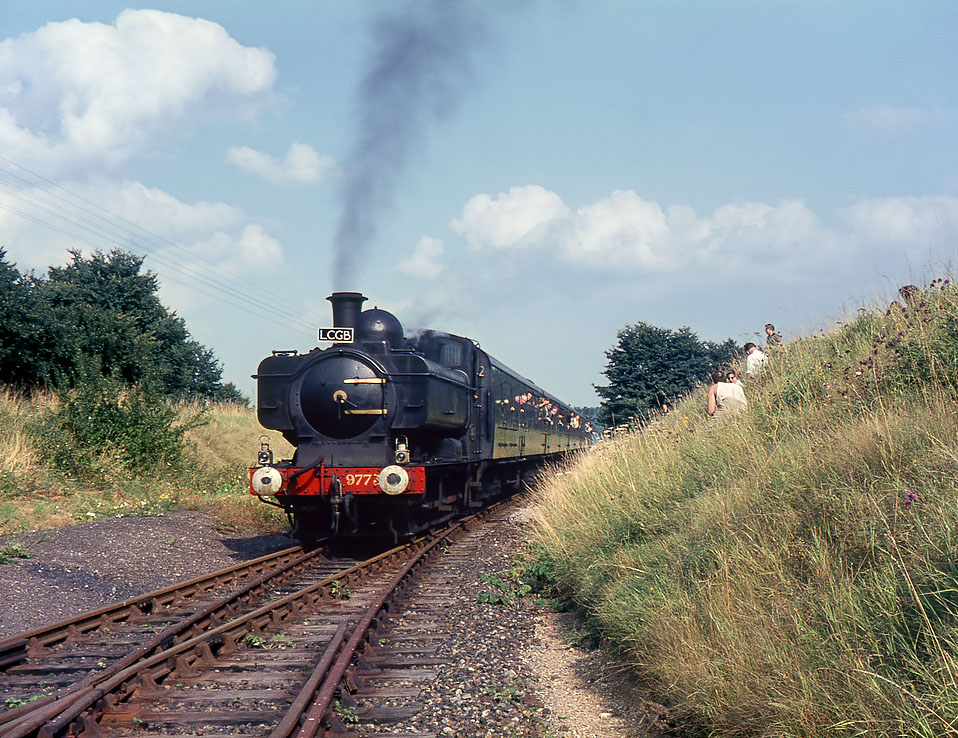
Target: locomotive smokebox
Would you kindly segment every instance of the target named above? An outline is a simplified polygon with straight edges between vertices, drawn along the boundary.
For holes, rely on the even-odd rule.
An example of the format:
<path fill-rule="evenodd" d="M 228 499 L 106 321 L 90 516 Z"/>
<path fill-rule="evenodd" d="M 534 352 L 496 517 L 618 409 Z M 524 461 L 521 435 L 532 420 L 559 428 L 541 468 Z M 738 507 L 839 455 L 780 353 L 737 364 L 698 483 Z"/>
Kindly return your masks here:
<path fill-rule="evenodd" d="M 332 303 L 333 317 L 333 325 L 337 328 L 345 327 L 357 329 L 362 308 L 362 303 L 368 299 L 359 292 L 335 292 L 326 299 Z"/>

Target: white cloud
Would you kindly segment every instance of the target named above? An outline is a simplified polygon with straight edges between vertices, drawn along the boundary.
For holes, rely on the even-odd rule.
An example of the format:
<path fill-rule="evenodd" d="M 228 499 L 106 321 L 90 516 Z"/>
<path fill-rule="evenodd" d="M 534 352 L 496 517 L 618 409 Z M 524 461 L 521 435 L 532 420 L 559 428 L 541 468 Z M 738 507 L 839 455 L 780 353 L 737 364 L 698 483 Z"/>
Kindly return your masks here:
<path fill-rule="evenodd" d="M 162 189 L 148 187 L 137 181 L 114 181 L 101 178 L 96 178 L 86 183 L 67 184 L 64 189 L 79 195 L 88 201 L 97 203 L 103 210 L 91 205 L 86 206 L 95 213 L 104 214 L 104 209 L 146 230 L 172 238 L 233 227 L 245 220 L 242 211 L 226 203 L 201 201 L 193 203 L 185 203 Z"/>
<path fill-rule="evenodd" d="M 86 253 L 120 248 L 148 254 L 147 267 L 163 272 L 162 262 L 175 280 L 180 270 L 208 276 L 219 270 L 234 271 L 243 264 L 270 267 L 282 263 L 283 253 L 280 243 L 267 234 L 262 226 L 251 221 L 240 209 L 221 202 L 183 202 L 167 192 L 132 181 L 109 181 L 97 178 L 90 182 L 68 183 L 52 190 L 35 187 L 21 192 L 0 187 L 0 219 L 5 245 L 20 268 L 44 270 L 47 266 L 66 262 L 68 250 L 76 248 Z"/>
<path fill-rule="evenodd" d="M 320 155 L 311 145 L 300 143 L 292 143 L 284 160 L 280 161 L 271 156 L 248 147 L 230 147 L 227 153 L 227 160 L 242 170 L 255 174 L 274 184 L 310 184 L 318 181 L 324 176 L 336 170 L 336 165 L 332 158 Z"/>
<path fill-rule="evenodd" d="M 117 165 L 164 138 L 179 136 L 207 114 L 247 115 L 266 99 L 276 79 L 275 56 L 267 49 L 243 47 L 217 23 L 154 10 L 123 10 L 112 25 L 71 20 L 47 24 L 36 31 L 0 42 L 0 147 L 7 157 L 47 171 L 79 163 Z"/>
<path fill-rule="evenodd" d="M 440 262 L 444 252 L 444 245 L 441 240 L 427 236 L 422 236 L 410 257 L 397 266 L 398 271 L 407 276 L 425 279 L 434 279 L 442 272 L 443 266 Z"/>
<path fill-rule="evenodd" d="M 658 204 L 642 200 L 634 191 L 616 190 L 608 197 L 580 209 L 570 217 L 569 234 L 562 245 L 567 256 L 574 261 L 614 264 L 640 263 L 645 266 L 657 268 L 667 267 L 675 261 L 674 245 L 671 238 L 667 216 Z"/>
<path fill-rule="evenodd" d="M 770 261 L 780 264 L 802 258 L 815 261 L 817 253 L 825 254 L 833 245 L 833 239 L 815 214 L 800 200 L 783 200 L 774 206 L 763 203 L 736 203 L 718 207 L 709 216 L 702 218 L 694 217 L 694 224 L 709 235 L 704 239 L 686 244 L 693 258 L 705 263 L 720 263 L 724 260 L 742 261 L 751 258 L 757 264 Z"/>
<path fill-rule="evenodd" d="M 282 264 L 283 258 L 282 248 L 277 240 L 269 236 L 259 224 L 249 224 L 244 229 L 238 241 L 239 254 L 247 264 L 274 267 Z"/>
<path fill-rule="evenodd" d="M 567 209 L 558 195 L 538 185 L 512 187 L 508 193 L 500 193 L 495 200 L 485 193 L 473 197 L 465 204 L 461 218 L 454 220 L 452 224 L 453 230 L 465 236 L 472 247 L 487 246 L 498 249 L 515 248 L 533 240 L 544 232 L 551 223 L 567 216 Z"/>
<path fill-rule="evenodd" d="M 710 216 L 701 217 L 688 205 L 675 205 L 665 209 L 658 203 L 644 200 L 632 190 L 616 190 L 606 197 L 572 211 L 556 194 L 537 186 L 513 187 L 509 193 L 493 200 L 487 195 L 479 195 L 466 202 L 461 219 L 454 220 L 452 226 L 473 248 L 512 249 L 550 248 L 567 261 L 601 268 L 664 271 L 680 268 L 691 263 L 706 263 L 753 254 L 766 255 L 780 253 L 820 228 L 817 217 L 799 200 L 784 201 L 775 206 L 759 203 L 730 204 L 716 208 Z"/>
<path fill-rule="evenodd" d="M 931 110 L 910 106 L 877 105 L 843 113 L 842 118 L 846 123 L 855 127 L 868 129 L 887 134 L 892 134 L 908 132 L 928 123 L 947 122 L 954 122 L 957 116 L 954 111 Z"/>
<path fill-rule="evenodd" d="M 462 216 L 451 224 L 472 248 L 553 255 L 569 265 L 601 272 L 664 273 L 699 267 L 717 275 L 750 272 L 754 274 L 807 275 L 842 262 L 850 264 L 863 255 L 883 249 L 893 256 L 906 246 L 918 253 L 936 244 L 951 245 L 958 230 L 958 197 L 908 197 L 864 200 L 836 213 L 836 223 L 828 225 L 800 199 L 784 200 L 776 204 L 748 202 L 726 204 L 703 216 L 684 203 L 667 207 L 643 199 L 632 190 L 620 190 L 573 211 L 556 194 L 537 187 L 523 187 L 493 200 L 484 194 L 467 201 Z"/>
<path fill-rule="evenodd" d="M 838 212 L 848 228 L 867 241 L 879 243 L 895 243 L 903 245 L 925 246 L 928 239 L 935 236 L 947 238 L 953 242 L 958 229 L 958 198 L 943 196 L 927 196 L 923 197 L 895 197 L 863 200 Z"/>

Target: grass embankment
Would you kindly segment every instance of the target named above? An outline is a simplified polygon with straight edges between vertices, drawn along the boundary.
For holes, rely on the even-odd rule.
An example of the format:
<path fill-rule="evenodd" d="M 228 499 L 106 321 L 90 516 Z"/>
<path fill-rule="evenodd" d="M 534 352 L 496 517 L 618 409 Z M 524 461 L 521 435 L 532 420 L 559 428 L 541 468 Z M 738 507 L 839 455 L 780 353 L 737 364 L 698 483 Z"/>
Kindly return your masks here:
<path fill-rule="evenodd" d="M 561 588 L 584 607 L 594 624 L 660 700 L 672 705 L 687 734 L 805 736 L 938 736 L 958 733 L 958 290 L 938 279 L 909 306 L 864 313 L 829 336 L 807 338 L 772 351 L 766 371 L 746 382 L 749 410 L 718 426 L 706 421 L 704 388 L 646 430 L 602 444 L 562 476 L 545 482 L 537 534 L 541 553 Z"/>
<path fill-rule="evenodd" d="M 201 510 L 215 515 L 224 524 L 250 529 L 279 530 L 286 526 L 285 516 L 248 494 L 248 466 L 255 461 L 259 436 L 264 433 L 251 409 L 238 405 L 162 405 L 154 410 L 135 400 L 98 396 L 94 401 L 73 395 L 69 412 L 64 399 L 51 394 L 36 394 L 28 398 L 0 388 L 0 535 L 60 526 L 106 517 L 161 514 L 175 509 Z M 291 449 L 278 433 L 269 435 L 276 458 L 291 456 Z"/>

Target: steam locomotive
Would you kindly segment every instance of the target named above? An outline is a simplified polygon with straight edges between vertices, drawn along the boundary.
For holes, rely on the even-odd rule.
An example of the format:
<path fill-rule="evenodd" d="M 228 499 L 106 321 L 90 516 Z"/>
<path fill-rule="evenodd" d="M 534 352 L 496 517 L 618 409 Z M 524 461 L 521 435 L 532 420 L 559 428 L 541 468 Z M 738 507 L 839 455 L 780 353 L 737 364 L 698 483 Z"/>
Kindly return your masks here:
<path fill-rule="evenodd" d="M 595 438 L 591 427 L 571 409 L 482 350 L 477 341 L 429 329 L 407 338 L 397 317 L 381 309 L 362 310 L 363 294 L 339 291 L 327 298 L 333 304 L 333 329 L 320 329 L 320 340 L 331 340 L 333 346 L 300 354 L 295 351 L 275 351 L 260 363 L 256 374 L 259 424 L 280 433 L 296 448 L 292 460 L 274 461 L 268 442 L 261 444 L 257 466 L 250 470 L 250 492 L 266 502 L 282 507 L 290 518 L 295 536 L 305 543 L 379 535 L 398 541 L 521 487 L 543 462 L 585 447 Z"/>

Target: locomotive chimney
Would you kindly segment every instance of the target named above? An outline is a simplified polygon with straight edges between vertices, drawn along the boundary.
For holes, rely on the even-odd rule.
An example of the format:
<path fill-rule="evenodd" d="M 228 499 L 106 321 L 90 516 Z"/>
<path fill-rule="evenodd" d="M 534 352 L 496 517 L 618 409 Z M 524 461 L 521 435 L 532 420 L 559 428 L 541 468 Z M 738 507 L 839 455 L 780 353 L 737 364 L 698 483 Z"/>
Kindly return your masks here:
<path fill-rule="evenodd" d="M 332 303 L 333 317 L 333 324 L 335 328 L 346 327 L 357 329 L 363 302 L 368 299 L 359 292 L 335 292 L 326 299 Z"/>

